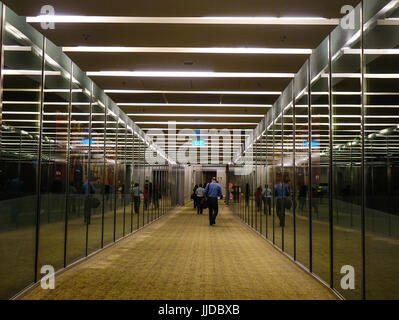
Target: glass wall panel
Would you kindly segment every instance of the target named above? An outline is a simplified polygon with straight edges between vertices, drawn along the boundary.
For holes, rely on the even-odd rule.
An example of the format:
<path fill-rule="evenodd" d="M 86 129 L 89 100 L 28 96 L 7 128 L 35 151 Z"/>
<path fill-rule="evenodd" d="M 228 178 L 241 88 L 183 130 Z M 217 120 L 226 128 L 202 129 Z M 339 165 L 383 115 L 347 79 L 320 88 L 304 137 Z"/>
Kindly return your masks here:
<path fill-rule="evenodd" d="M 356 41 L 346 44 L 355 34 L 360 32 L 360 5 L 355 9 L 355 29 L 346 30 L 339 27 L 331 34 L 332 66 L 332 101 L 333 125 L 332 129 L 333 137 L 333 165 L 332 169 L 333 177 L 331 186 L 333 194 L 332 202 L 333 210 L 333 282 L 335 289 L 349 299 L 361 299 L 362 295 L 362 240 L 361 236 L 362 170 L 362 155 L 361 116 L 361 82 L 360 76 L 352 77 L 353 74 L 360 75 L 361 59 L 360 44 L 360 38 Z M 345 290 L 341 289 L 341 279 L 343 275 L 340 268 L 347 265 L 353 266 L 355 270 L 355 290 Z"/>
<path fill-rule="evenodd" d="M 283 161 L 282 144 L 282 127 L 283 123 L 282 110 L 281 96 L 274 106 L 273 109 L 274 120 L 272 129 L 273 133 L 274 157 L 273 166 L 273 180 L 274 184 L 273 189 L 275 211 L 274 214 L 274 242 L 279 248 L 283 250 L 283 231 L 284 227 L 285 215 L 284 203 L 282 195 L 283 189 L 283 180 L 282 165 Z"/>
<path fill-rule="evenodd" d="M 94 204 L 94 205 L 90 210 L 90 219 L 87 220 L 88 226 L 88 254 L 101 248 L 102 242 L 103 213 L 104 201 L 104 180 L 105 156 L 104 152 L 105 140 L 105 96 L 97 86 L 93 84 L 93 93 L 92 106 L 90 139 L 90 181 L 92 190 L 92 194 L 90 196 Z"/>
<path fill-rule="evenodd" d="M 398 69 L 399 57 L 397 53 L 399 34 L 399 25 L 365 24 L 364 31 L 365 109 L 364 127 L 365 151 L 365 206 L 366 250 L 365 255 L 366 299 L 398 299 L 399 295 L 399 167 L 399 105 L 398 101 L 399 89 Z M 388 18 L 399 19 L 399 10 L 397 4 L 390 10 L 386 10 L 377 13 L 377 9 L 383 8 L 389 1 L 378 2 L 368 0 L 364 2 L 364 16 L 381 20 Z"/>
<path fill-rule="evenodd" d="M 266 187 L 270 196 L 270 201 L 268 198 L 267 201 L 268 209 L 267 207 L 266 230 L 266 237 L 270 240 L 274 242 L 275 240 L 274 230 L 275 212 L 274 182 L 274 173 L 275 159 L 274 146 L 273 123 L 273 117 L 272 112 L 269 112 L 266 117 L 266 130 L 265 134 L 266 154 Z"/>
<path fill-rule="evenodd" d="M 0 215 L 0 298 L 6 299 L 11 297 L 17 292 L 34 281 L 35 269 L 35 248 L 37 193 L 38 154 L 40 135 L 40 93 L 42 77 L 42 51 L 43 37 L 31 27 L 25 24 L 23 17 L 18 17 L 6 7 L 5 14 L 5 28 L 3 45 L 27 47 L 31 50 L 8 50 L 3 47 L 4 53 L 4 70 L 7 74 L 2 73 L 3 80 L 0 148 L 0 190 L 1 194 Z"/>
<path fill-rule="evenodd" d="M 69 125 L 70 91 L 71 61 L 63 54 L 62 50 L 46 39 L 46 48 L 44 88 L 42 139 L 41 161 L 40 202 L 39 252 L 38 261 L 38 274 L 40 278 L 40 270 L 43 265 L 51 265 L 57 270 L 64 266 L 65 224 L 67 177 L 68 133 Z"/>
<path fill-rule="evenodd" d="M 330 207 L 329 192 L 330 188 L 329 181 L 330 159 L 330 133 L 329 110 L 329 98 L 328 94 L 329 90 L 328 45 L 328 37 L 314 52 L 310 59 L 311 67 L 311 141 L 308 142 L 311 148 L 312 166 L 311 186 L 312 198 L 311 208 L 312 214 L 312 271 L 316 274 L 323 280 L 328 283 L 330 282 L 330 240 L 329 217 Z"/>
<path fill-rule="evenodd" d="M 129 127 L 126 136 L 126 179 L 125 184 L 126 188 L 124 189 L 125 205 L 125 234 L 130 234 L 133 230 L 133 211 L 132 190 L 134 185 L 133 172 L 133 144 L 134 136 Z"/>
<path fill-rule="evenodd" d="M 126 130 L 125 124 L 118 120 L 117 143 L 117 150 L 116 179 L 116 234 L 115 236 L 117 240 L 124 236 L 125 214 L 125 199 L 124 195 L 125 183 L 125 176 L 126 172 L 125 167 L 125 162 Z"/>
<path fill-rule="evenodd" d="M 301 69 L 295 78 L 294 94 L 295 98 L 295 177 L 296 199 L 296 209 L 295 213 L 296 219 L 296 259 L 304 266 L 309 268 L 309 241 L 310 237 L 309 232 L 309 157 L 309 110 L 308 106 L 309 102 L 308 81 L 308 62 Z"/>
<path fill-rule="evenodd" d="M 133 229 L 136 230 L 140 227 L 140 212 L 142 205 L 142 197 L 141 193 L 142 193 L 140 174 L 140 149 L 141 149 L 140 145 L 140 141 L 136 132 L 134 135 L 134 148 L 133 152 L 134 156 L 134 165 L 133 174 L 134 188 L 132 192 L 132 196 L 134 212 L 133 225 Z"/>
<path fill-rule="evenodd" d="M 90 134 L 91 89 L 92 83 L 77 66 L 73 63 L 72 99 L 70 131 L 69 156 L 69 181 L 67 235 L 66 260 L 67 265 L 85 256 L 86 254 L 87 218 L 91 211 L 88 198 L 89 194 L 87 191 L 89 174 Z M 91 192 L 94 189 L 90 188 Z"/>
<path fill-rule="evenodd" d="M 117 124 L 116 115 L 111 108 L 111 102 L 108 100 L 106 104 L 107 110 L 105 140 L 106 146 L 105 162 L 106 160 L 105 169 L 105 180 L 104 191 L 105 195 L 104 204 L 104 229 L 103 240 L 104 246 L 110 243 L 114 240 L 115 230 L 115 226 L 116 184 L 116 172 L 117 154 L 116 150 L 117 128 Z"/>
<path fill-rule="evenodd" d="M 284 251 L 288 253 L 292 257 L 294 257 L 294 244 L 295 240 L 294 236 L 294 222 L 295 208 L 293 199 L 294 191 L 294 146 L 293 133 L 294 119 L 292 97 L 292 85 L 289 85 L 283 94 L 282 105 L 283 120 L 282 141 L 283 163 L 282 196 L 284 201 L 283 206 L 283 210 L 280 212 L 283 218 L 284 246 Z"/>

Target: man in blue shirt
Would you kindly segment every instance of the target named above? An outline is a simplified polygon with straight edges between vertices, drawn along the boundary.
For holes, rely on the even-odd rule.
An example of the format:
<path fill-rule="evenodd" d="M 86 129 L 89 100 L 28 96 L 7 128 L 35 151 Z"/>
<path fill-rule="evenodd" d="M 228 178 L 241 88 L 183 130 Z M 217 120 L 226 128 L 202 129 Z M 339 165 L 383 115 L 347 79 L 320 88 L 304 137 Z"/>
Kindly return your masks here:
<path fill-rule="evenodd" d="M 208 199 L 209 217 L 210 224 L 211 226 L 215 224 L 216 217 L 218 214 L 218 196 L 221 200 L 223 197 L 221 188 L 216 181 L 216 177 L 212 178 L 212 182 L 207 185 L 205 189 L 205 195 L 206 193 Z"/>

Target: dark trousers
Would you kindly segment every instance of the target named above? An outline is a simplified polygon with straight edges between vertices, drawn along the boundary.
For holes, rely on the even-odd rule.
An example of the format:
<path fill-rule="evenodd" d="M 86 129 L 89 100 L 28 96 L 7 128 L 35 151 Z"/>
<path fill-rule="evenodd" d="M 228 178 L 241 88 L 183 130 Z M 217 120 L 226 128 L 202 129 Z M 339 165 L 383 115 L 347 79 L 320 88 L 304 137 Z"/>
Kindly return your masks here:
<path fill-rule="evenodd" d="M 140 197 L 134 196 L 133 199 L 134 205 L 134 209 L 136 214 L 139 214 L 140 204 Z"/>
<path fill-rule="evenodd" d="M 279 218 L 280 222 L 280 226 L 283 227 L 285 226 L 285 213 L 284 198 L 277 198 L 276 205 L 276 211 L 277 215 Z"/>
<path fill-rule="evenodd" d="M 196 200 L 197 204 L 196 202 L 197 210 L 197 214 L 203 214 L 203 197 L 197 197 Z"/>
<path fill-rule="evenodd" d="M 88 224 L 92 223 L 91 222 L 91 208 L 90 197 L 88 196 L 85 197 L 84 208 L 84 222 Z"/>
<path fill-rule="evenodd" d="M 195 195 L 193 195 L 193 201 L 194 209 L 197 208 L 197 196 Z"/>
<path fill-rule="evenodd" d="M 267 213 L 267 209 L 268 207 L 268 212 L 270 216 L 271 214 L 271 198 L 269 197 L 267 198 L 263 198 L 264 208 L 264 212 L 265 216 Z"/>
<path fill-rule="evenodd" d="M 215 197 L 209 197 L 208 200 L 209 213 L 209 217 L 210 225 L 211 225 L 215 224 L 216 218 L 218 214 L 218 199 Z"/>

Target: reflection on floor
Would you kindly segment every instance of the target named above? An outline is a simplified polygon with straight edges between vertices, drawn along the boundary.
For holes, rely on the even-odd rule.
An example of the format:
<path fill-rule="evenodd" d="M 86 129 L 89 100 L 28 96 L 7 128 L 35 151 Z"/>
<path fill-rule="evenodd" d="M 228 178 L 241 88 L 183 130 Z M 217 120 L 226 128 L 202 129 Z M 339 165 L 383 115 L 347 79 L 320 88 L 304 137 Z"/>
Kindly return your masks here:
<path fill-rule="evenodd" d="M 67 271 L 56 277 L 55 290 L 44 290 L 38 287 L 26 295 L 24 299 L 336 299 L 332 293 L 246 226 L 223 205 L 215 226 L 210 228 L 207 215 L 197 215 L 190 204 L 171 214 Z"/>
<path fill-rule="evenodd" d="M 366 294 L 367 299 L 391 299 L 399 294 L 399 280 L 398 273 L 399 257 L 397 253 L 399 248 L 399 240 L 368 232 L 366 236 L 366 275 L 367 279 Z M 333 231 L 334 235 L 334 287 L 348 299 L 362 299 L 362 272 L 361 235 L 360 228 L 356 227 L 334 225 Z M 326 217 L 322 222 L 314 214 L 312 226 L 313 252 L 313 272 L 328 283 L 330 271 L 329 258 L 329 225 Z M 309 262 L 309 222 L 305 210 L 298 210 L 296 221 L 296 259 L 308 268 Z M 251 211 L 255 206 L 255 202 L 251 200 L 250 209 L 246 209 L 246 216 L 243 216 L 255 229 L 271 240 L 273 239 L 273 211 L 270 216 L 263 214 L 263 207 L 261 212 Z M 293 257 L 294 250 L 294 222 L 292 211 L 287 209 L 284 232 L 284 251 Z M 341 290 L 340 281 L 343 276 L 340 272 L 343 265 L 350 265 L 355 268 L 356 290 Z M 275 229 L 274 233 L 276 245 L 282 249 L 282 229 L 279 225 L 279 219 L 275 215 L 274 220 Z M 319 213 L 325 217 L 329 215 L 327 206 L 320 206 Z M 241 206 L 241 212 L 245 212 L 245 208 L 241 202 L 238 204 L 233 202 L 232 206 L 238 213 L 238 206 Z M 359 216 L 354 217 L 355 226 L 360 225 Z M 341 221 L 343 215 L 341 211 Z"/>

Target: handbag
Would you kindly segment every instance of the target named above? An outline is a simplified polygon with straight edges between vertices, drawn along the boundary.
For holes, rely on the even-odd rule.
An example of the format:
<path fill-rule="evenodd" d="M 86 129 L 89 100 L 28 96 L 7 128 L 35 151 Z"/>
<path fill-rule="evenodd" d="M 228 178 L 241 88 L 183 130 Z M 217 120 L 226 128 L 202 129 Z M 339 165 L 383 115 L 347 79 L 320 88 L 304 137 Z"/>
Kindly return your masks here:
<path fill-rule="evenodd" d="M 208 207 L 208 202 L 206 197 L 203 197 L 202 202 L 202 207 L 203 209 L 207 209 Z"/>
<path fill-rule="evenodd" d="M 101 203 L 97 198 L 93 197 L 91 197 L 90 200 L 90 207 L 94 209 L 99 207 L 100 203 Z"/>
<path fill-rule="evenodd" d="M 292 201 L 290 199 L 286 198 L 284 198 L 284 205 L 285 209 L 290 210 L 292 207 Z"/>

